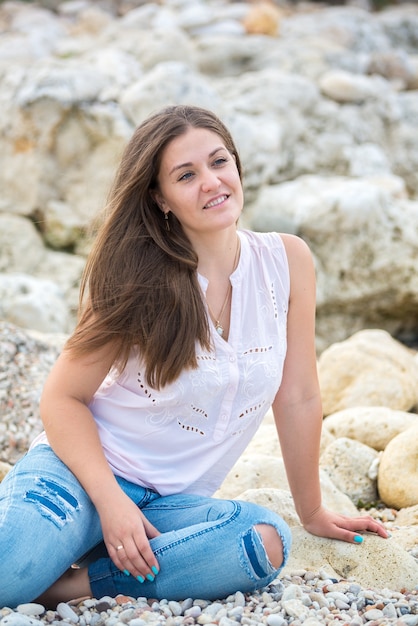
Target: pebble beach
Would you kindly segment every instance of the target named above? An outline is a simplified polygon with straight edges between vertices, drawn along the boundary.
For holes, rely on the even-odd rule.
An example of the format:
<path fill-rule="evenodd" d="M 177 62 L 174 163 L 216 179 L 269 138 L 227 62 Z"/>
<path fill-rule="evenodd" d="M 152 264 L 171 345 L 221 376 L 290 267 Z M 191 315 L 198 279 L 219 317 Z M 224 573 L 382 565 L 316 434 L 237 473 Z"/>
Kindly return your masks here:
<path fill-rule="evenodd" d="M 54 612 L 37 603 L 20 604 L 15 610 L 4 608 L 0 611 L 0 626 L 39 626 L 43 624 L 60 625 L 64 622 L 81 626 L 143 626 L 152 625 L 177 626 L 199 624 L 209 626 L 232 626 L 236 624 L 251 626 L 262 624 L 269 626 L 301 625 L 314 626 L 321 624 L 331 625 L 358 626 L 365 624 L 372 626 L 391 624 L 401 626 L 416 626 L 418 622 L 418 588 L 412 591 L 396 592 L 386 589 L 378 590 L 361 588 L 355 581 L 330 579 L 326 571 L 315 572 L 302 570 L 277 579 L 274 583 L 252 594 L 244 594 L 239 591 L 223 600 L 209 602 L 205 600 L 188 598 L 181 602 L 119 596 L 115 598 L 85 599 L 68 603 L 60 603 Z"/>

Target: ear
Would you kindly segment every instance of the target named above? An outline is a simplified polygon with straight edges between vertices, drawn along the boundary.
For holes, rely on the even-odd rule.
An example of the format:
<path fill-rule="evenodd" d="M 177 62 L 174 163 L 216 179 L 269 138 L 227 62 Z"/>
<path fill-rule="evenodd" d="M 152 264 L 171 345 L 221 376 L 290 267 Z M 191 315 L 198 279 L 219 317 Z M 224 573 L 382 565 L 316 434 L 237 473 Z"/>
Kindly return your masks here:
<path fill-rule="evenodd" d="M 165 212 L 166 204 L 164 199 L 161 194 L 158 190 L 151 190 L 150 192 L 151 196 L 156 204 L 158 205 L 159 209 L 163 212 Z"/>

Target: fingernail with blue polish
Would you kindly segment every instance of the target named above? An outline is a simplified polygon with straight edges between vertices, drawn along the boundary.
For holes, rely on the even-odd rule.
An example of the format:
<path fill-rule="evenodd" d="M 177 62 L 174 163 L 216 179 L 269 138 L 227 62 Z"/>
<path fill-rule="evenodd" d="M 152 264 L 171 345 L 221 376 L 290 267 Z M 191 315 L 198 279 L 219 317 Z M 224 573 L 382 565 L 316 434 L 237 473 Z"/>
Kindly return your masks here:
<path fill-rule="evenodd" d="M 145 580 L 142 576 L 138 575 L 137 578 L 137 579 L 140 583 L 144 583 L 145 581 Z"/>
<path fill-rule="evenodd" d="M 123 572 L 126 576 L 130 576 L 130 572 L 129 571 L 125 569 L 124 571 L 123 569 Z"/>
<path fill-rule="evenodd" d="M 359 535 L 355 535 L 357 536 L 354 536 L 354 542 L 358 543 L 362 543 L 363 541 L 363 537 Z"/>
<path fill-rule="evenodd" d="M 151 569 L 154 575 L 156 576 L 159 572 L 159 570 L 154 566 L 152 566 Z"/>
<path fill-rule="evenodd" d="M 153 582 L 154 580 L 154 576 L 150 575 L 152 574 L 147 574 L 146 577 L 150 582 Z"/>

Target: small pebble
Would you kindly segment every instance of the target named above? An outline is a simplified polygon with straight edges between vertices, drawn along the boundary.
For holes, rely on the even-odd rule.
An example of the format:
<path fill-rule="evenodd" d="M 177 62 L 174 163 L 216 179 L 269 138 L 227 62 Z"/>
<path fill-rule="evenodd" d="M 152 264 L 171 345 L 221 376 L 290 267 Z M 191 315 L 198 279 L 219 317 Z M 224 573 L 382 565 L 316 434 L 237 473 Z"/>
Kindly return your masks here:
<path fill-rule="evenodd" d="M 384 617 L 384 615 L 382 611 L 378 609 L 372 609 L 366 612 L 365 611 L 364 616 L 367 621 L 378 620 Z"/>
<path fill-rule="evenodd" d="M 267 618 L 266 622 L 268 626 L 283 626 L 287 623 L 285 619 L 281 616 L 276 614 L 272 614 L 267 617 Z"/>
<path fill-rule="evenodd" d="M 79 622 L 79 617 L 71 607 L 66 603 L 62 602 L 57 605 L 57 612 L 59 616 L 63 619 L 75 624 Z"/>
<path fill-rule="evenodd" d="M 193 606 L 193 599 L 191 598 L 187 598 L 181 603 L 182 613 L 186 612 L 185 611 Z"/>
<path fill-rule="evenodd" d="M 16 609 L 19 613 L 30 616 L 37 616 L 41 615 L 45 612 L 45 608 L 43 605 L 36 603 L 27 603 L 18 605 Z"/>

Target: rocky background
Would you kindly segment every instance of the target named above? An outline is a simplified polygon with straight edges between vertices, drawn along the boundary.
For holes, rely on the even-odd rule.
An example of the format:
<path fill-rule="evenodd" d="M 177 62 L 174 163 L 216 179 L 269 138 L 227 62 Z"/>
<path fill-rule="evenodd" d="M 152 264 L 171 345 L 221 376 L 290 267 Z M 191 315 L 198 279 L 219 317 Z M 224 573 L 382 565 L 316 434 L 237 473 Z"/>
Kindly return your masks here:
<path fill-rule="evenodd" d="M 242 225 L 254 229 L 294 232 L 308 241 L 316 262 L 318 282 L 317 334 L 320 381 L 324 405 L 321 476 L 325 505 L 352 515 L 365 508 L 383 521 L 393 534 L 389 541 L 368 537 L 360 548 L 309 536 L 298 524 L 270 414 L 218 494 L 252 499 L 278 510 L 293 527 L 295 547 L 287 570 L 322 569 L 337 579 L 352 577 L 364 586 L 417 590 L 418 579 L 418 311 L 418 5 L 402 2 L 381 8 L 364 0 L 347 4 L 165 0 L 159 2 L 70 0 L 61 3 L 45 0 L 39 5 L 17 2 L 0 3 L 0 363 L 0 472 L 4 475 L 41 429 L 38 402 L 44 379 L 74 323 L 79 281 L 92 234 L 121 152 L 136 125 L 151 112 L 169 103 L 192 103 L 214 109 L 232 130 L 245 166 L 246 207 Z"/>

